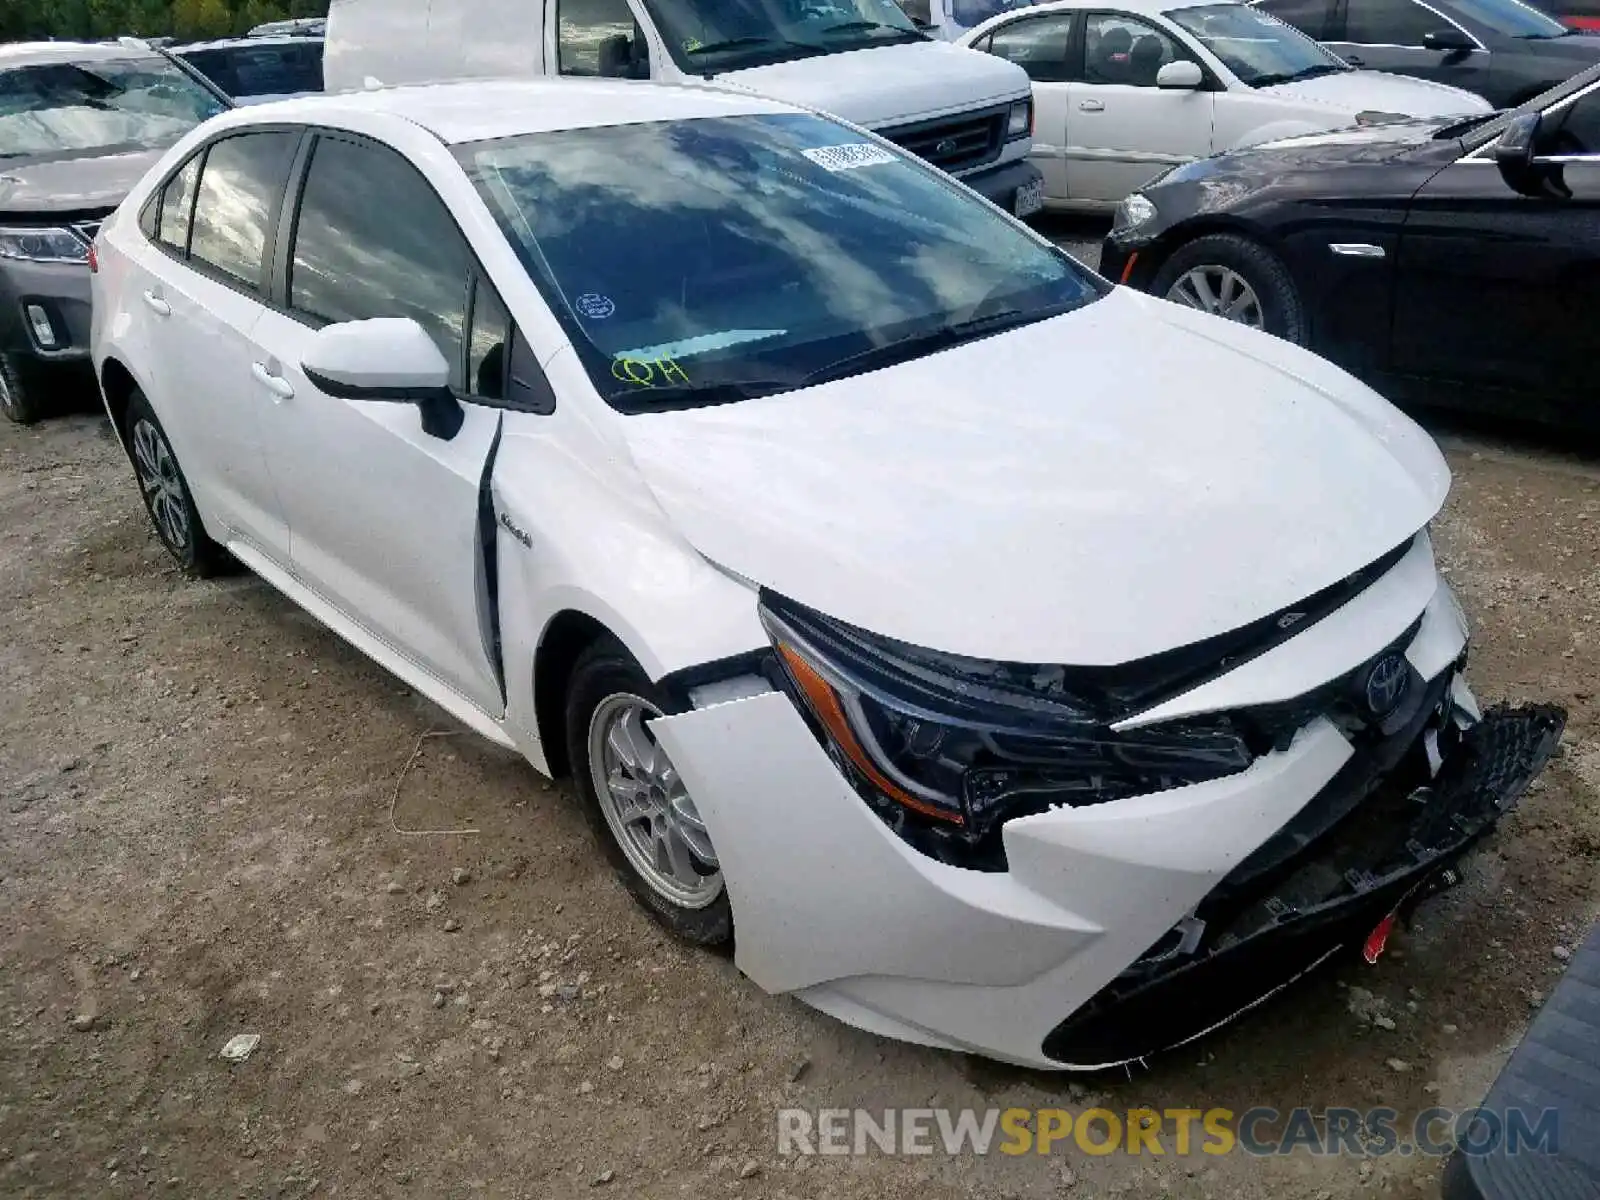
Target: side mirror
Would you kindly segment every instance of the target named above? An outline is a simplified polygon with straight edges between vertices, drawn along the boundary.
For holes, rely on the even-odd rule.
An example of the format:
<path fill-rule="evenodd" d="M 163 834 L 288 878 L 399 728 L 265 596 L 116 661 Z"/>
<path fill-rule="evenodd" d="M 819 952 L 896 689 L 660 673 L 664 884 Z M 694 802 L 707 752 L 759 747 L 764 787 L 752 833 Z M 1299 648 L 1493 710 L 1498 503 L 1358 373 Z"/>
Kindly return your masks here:
<path fill-rule="evenodd" d="M 1423 37 L 1423 47 L 1432 51 L 1450 53 L 1467 53 L 1477 48 L 1476 43 L 1466 34 L 1458 28 L 1452 26 L 1426 33 Z"/>
<path fill-rule="evenodd" d="M 1541 114 L 1535 112 L 1520 114 L 1512 118 L 1494 144 L 1494 159 L 1506 184 L 1519 194 L 1536 194 L 1542 190 L 1538 185 L 1534 154 L 1541 123 Z"/>
<path fill-rule="evenodd" d="M 421 414 L 423 431 L 447 441 L 455 436 L 464 421 L 464 414 L 449 387 L 450 365 L 426 331 L 412 318 L 379 318 L 327 325 L 315 334 L 300 364 L 309 382 L 327 395 L 345 400 L 417 404 Z"/>
<path fill-rule="evenodd" d="M 1190 61 L 1176 61 L 1165 64 L 1158 70 L 1155 81 L 1157 87 L 1161 89 L 1180 90 L 1193 90 L 1199 88 L 1203 81 L 1203 74 L 1199 65 Z"/>

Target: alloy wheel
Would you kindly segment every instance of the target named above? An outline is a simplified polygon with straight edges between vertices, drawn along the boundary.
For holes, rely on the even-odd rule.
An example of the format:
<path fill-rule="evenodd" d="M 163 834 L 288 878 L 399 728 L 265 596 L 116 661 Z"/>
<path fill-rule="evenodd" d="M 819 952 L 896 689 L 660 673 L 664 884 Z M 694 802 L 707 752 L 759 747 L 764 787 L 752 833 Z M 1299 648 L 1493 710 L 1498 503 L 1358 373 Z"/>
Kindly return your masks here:
<path fill-rule="evenodd" d="M 142 417 L 134 423 L 132 431 L 133 458 L 137 476 L 151 515 L 163 539 L 172 550 L 180 555 L 188 551 L 191 534 L 186 495 L 176 462 L 160 429 Z"/>
<path fill-rule="evenodd" d="M 9 374 L 4 365 L 0 365 L 0 411 L 15 420 L 16 406 L 16 399 L 10 379 Z"/>
<path fill-rule="evenodd" d="M 1264 328 L 1265 320 L 1261 302 L 1256 292 L 1244 278 L 1232 269 L 1221 265 L 1209 264 L 1194 267 L 1179 277 L 1168 291 L 1166 299 L 1258 329 Z"/>
<path fill-rule="evenodd" d="M 664 749 L 651 736 L 644 723 L 663 714 L 659 708 L 637 695 L 616 694 L 599 703 L 591 717 L 588 735 L 589 763 L 600 810 L 629 863 L 658 895 L 682 908 L 703 909 L 723 892 L 723 881 L 707 829 Z"/>

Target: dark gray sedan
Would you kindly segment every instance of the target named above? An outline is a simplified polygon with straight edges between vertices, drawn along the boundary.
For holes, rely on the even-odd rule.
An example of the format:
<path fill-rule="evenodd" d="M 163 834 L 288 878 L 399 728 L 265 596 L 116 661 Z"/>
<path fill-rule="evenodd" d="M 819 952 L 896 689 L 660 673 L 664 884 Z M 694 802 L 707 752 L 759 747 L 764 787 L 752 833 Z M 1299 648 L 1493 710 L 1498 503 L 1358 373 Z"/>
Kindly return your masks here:
<path fill-rule="evenodd" d="M 1258 7 L 1319 41 L 1354 66 L 1431 79 L 1477 93 L 1499 108 L 1514 107 L 1600 61 L 1600 38 L 1588 36 L 1517 0 L 1259 0 Z"/>
<path fill-rule="evenodd" d="M 90 246 L 100 223 L 163 152 L 198 123 L 226 108 L 227 100 L 170 58 L 144 46 L 25 43 L 0 46 L 0 415 L 23 424 L 38 419 L 45 411 L 40 382 L 47 370 L 86 361 L 90 318 Z"/>

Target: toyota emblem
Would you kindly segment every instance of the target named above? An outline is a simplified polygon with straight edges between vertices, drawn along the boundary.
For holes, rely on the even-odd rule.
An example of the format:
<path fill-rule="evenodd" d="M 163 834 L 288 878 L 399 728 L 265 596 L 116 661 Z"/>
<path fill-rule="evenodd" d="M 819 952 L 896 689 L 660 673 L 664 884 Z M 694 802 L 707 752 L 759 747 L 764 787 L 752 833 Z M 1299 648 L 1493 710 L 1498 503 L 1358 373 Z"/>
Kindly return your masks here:
<path fill-rule="evenodd" d="M 1374 715 L 1381 718 L 1393 712 L 1405 693 L 1409 680 L 1410 671 L 1406 661 L 1400 654 L 1388 654 L 1378 660 L 1370 669 L 1364 685 L 1364 698 L 1367 706 Z"/>
<path fill-rule="evenodd" d="M 943 157 L 947 157 L 954 154 L 958 148 L 958 143 L 956 139 L 952 138 L 945 138 L 936 143 L 934 147 L 935 153 Z"/>

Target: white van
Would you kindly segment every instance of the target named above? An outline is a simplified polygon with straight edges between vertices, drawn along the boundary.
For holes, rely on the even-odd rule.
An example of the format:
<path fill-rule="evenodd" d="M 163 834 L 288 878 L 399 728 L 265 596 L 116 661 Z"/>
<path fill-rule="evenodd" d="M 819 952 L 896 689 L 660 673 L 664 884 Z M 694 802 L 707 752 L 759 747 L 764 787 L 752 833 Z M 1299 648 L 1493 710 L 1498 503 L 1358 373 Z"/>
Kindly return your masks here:
<path fill-rule="evenodd" d="M 941 168 L 1005 209 L 1024 217 L 1042 206 L 1041 173 L 1030 162 L 1032 105 L 1030 81 L 1021 67 L 994 56 L 951 45 L 918 29 L 894 0 L 332 0 L 326 39 L 325 76 L 328 91 L 360 89 L 373 79 L 388 84 L 531 75 L 599 76 L 679 82 L 701 80 L 830 112 L 886 137 Z"/>

